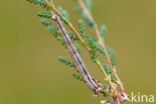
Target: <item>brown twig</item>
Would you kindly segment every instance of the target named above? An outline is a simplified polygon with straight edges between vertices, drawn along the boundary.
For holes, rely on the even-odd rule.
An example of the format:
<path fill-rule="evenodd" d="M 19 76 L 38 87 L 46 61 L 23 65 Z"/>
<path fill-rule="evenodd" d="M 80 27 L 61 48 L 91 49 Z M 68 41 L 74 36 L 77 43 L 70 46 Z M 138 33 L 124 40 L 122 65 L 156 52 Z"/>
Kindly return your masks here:
<path fill-rule="evenodd" d="M 91 76 L 88 71 L 81 57 L 74 46 L 65 28 L 62 23 L 62 22 L 58 16 L 57 15 L 53 15 L 52 19 L 54 20 L 57 25 L 58 28 L 61 35 L 61 36 L 65 42 L 68 47 L 69 52 L 73 60 L 76 65 L 76 70 L 84 79 L 84 83 L 88 85 L 91 90 L 94 91 L 95 96 L 97 97 L 98 92 L 99 93 L 103 93 L 101 94 L 105 95 L 107 94 L 103 91 L 107 91 L 109 89 L 105 89 L 100 82 L 91 77 Z M 108 95 L 112 97 L 114 96 Z"/>
<path fill-rule="evenodd" d="M 81 58 L 81 57 L 74 46 L 71 40 L 69 35 L 66 30 L 62 22 L 63 22 L 69 26 L 69 27 L 77 37 L 80 41 L 79 41 L 85 48 L 89 53 L 92 57 L 92 54 L 94 57 L 94 54 L 91 49 L 93 49 L 86 44 L 84 40 L 79 33 L 72 24 L 72 23 L 65 18 L 61 12 L 59 12 L 53 3 L 47 0 L 44 0 L 47 5 L 48 8 L 51 8 L 52 12 L 53 10 L 54 15 L 52 14 L 53 17 L 52 18 L 55 22 L 57 25 L 58 30 L 60 33 L 64 41 L 68 47 L 70 55 L 71 55 L 74 62 L 76 66 L 76 71 L 85 79 L 82 81 L 88 85 L 93 92 L 97 95 L 99 92 L 105 95 L 106 93 L 110 101 L 103 101 L 100 103 L 105 104 L 107 103 L 112 104 L 123 104 L 123 102 L 128 100 L 128 96 L 125 91 L 122 83 L 119 78 L 117 74 L 114 70 L 115 69 L 112 64 L 111 59 L 101 38 L 101 36 L 98 28 L 95 24 L 93 28 L 97 36 L 99 43 L 103 48 L 106 54 L 107 58 L 107 60 L 109 64 L 114 76 L 117 78 L 117 82 L 120 86 L 120 90 L 122 91 L 119 91 L 116 84 L 112 82 L 110 76 L 112 75 L 107 74 L 103 67 L 101 63 L 98 59 L 95 59 L 94 61 L 98 66 L 101 71 L 102 71 L 110 85 L 105 89 L 103 85 L 98 81 L 100 80 L 94 80 L 96 79 L 92 78 L 84 64 Z M 89 11 L 86 7 L 82 0 L 78 0 L 81 7 L 90 20 L 91 21 L 95 23 L 93 18 Z M 38 3 L 38 1 L 34 1 L 37 3 Z"/>
<path fill-rule="evenodd" d="M 91 53 L 90 49 L 85 43 L 83 39 L 80 34 L 79 34 L 75 28 L 72 24 L 72 22 L 71 24 L 68 20 L 68 25 L 69 27 L 75 34 L 79 39 L 80 41 L 88 52 L 89 52 L 90 55 L 92 55 L 92 51 Z M 98 59 L 97 62 L 96 62 L 101 71 L 104 75 L 108 81 L 111 86 L 113 86 L 113 82 L 111 81 L 110 76 L 108 76 L 103 67 L 100 61 Z M 57 10 L 53 4 L 54 3 L 50 3 L 48 0 L 44 0 L 49 7 L 59 16 L 64 20 L 67 21 L 65 17 Z M 114 91 L 115 92 L 116 92 L 116 88 L 113 87 Z"/>

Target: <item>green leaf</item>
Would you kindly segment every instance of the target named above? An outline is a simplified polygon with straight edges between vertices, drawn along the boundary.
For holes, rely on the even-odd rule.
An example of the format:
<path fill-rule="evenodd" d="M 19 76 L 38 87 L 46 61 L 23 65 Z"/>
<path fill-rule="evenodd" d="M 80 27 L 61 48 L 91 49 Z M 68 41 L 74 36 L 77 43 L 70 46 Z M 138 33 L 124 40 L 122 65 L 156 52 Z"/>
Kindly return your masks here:
<path fill-rule="evenodd" d="M 100 43 L 97 43 L 97 38 L 93 37 L 88 36 L 90 37 L 87 36 L 89 35 L 86 36 L 87 44 L 91 49 L 91 52 L 92 50 L 93 54 L 97 54 L 94 52 L 98 51 L 102 53 L 104 53 L 104 49 L 98 44 Z"/>
<path fill-rule="evenodd" d="M 37 4 L 38 2 L 41 6 L 42 5 L 46 6 L 46 2 L 45 4 L 44 0 L 26 0 L 29 1 L 31 3 Z M 50 2 L 52 2 L 52 0 L 47 0 Z"/>
<path fill-rule="evenodd" d="M 105 38 L 104 37 L 104 36 L 107 32 L 107 27 L 104 25 L 102 25 L 100 29 L 100 33 L 101 37 Z"/>
<path fill-rule="evenodd" d="M 68 58 L 61 56 L 57 59 L 66 65 L 71 66 L 69 67 L 74 67 L 75 68 L 76 67 L 73 61 L 72 61 Z"/>
<path fill-rule="evenodd" d="M 83 77 L 78 74 L 74 73 L 72 73 L 72 77 L 78 80 L 83 81 L 84 80 Z"/>
<path fill-rule="evenodd" d="M 111 49 L 107 46 L 106 45 L 106 50 L 107 50 L 109 57 L 110 55 L 111 60 L 111 64 L 112 64 L 115 69 L 117 65 L 116 58 L 116 54 L 114 50 L 115 49 Z"/>
<path fill-rule="evenodd" d="M 104 67 L 104 69 L 107 74 L 111 74 L 112 73 L 110 68 L 109 64 L 105 64 Z"/>
<path fill-rule="evenodd" d="M 95 43 L 94 41 L 94 43 L 96 50 L 97 50 L 102 53 L 105 53 L 104 50 L 99 43 Z"/>
<path fill-rule="evenodd" d="M 86 35 L 86 38 L 89 40 L 93 40 L 91 41 L 97 42 L 98 38 L 97 40 L 97 37 L 90 35 Z"/>
<path fill-rule="evenodd" d="M 93 28 L 93 27 L 97 25 L 92 21 L 90 21 L 90 20 L 83 11 L 82 16 L 82 18 L 87 25 L 91 28 Z"/>
<path fill-rule="evenodd" d="M 83 38 L 85 41 L 86 37 L 86 31 L 85 33 L 86 28 L 84 23 L 83 20 L 79 19 L 78 22 L 79 30 L 80 34 Z"/>
<path fill-rule="evenodd" d="M 66 45 L 64 40 L 62 38 L 59 33 L 56 25 L 51 23 L 51 22 L 45 19 L 41 19 L 40 22 L 44 25 L 45 25 L 48 30 L 53 36 L 57 38 L 57 40 L 61 41 L 62 45 Z"/>
<path fill-rule="evenodd" d="M 52 23 L 45 19 L 41 19 L 40 21 L 43 25 L 48 26 L 52 24 Z"/>
<path fill-rule="evenodd" d="M 39 11 L 38 13 L 37 11 L 37 15 L 44 18 L 51 18 L 52 16 L 52 14 L 48 12 L 43 11 Z"/>
<path fill-rule="evenodd" d="M 91 11 L 91 7 L 92 5 L 91 0 L 86 0 L 85 3 L 88 10 Z"/>
<path fill-rule="evenodd" d="M 80 13 L 80 14 L 84 11 L 79 7 L 75 7 L 75 11 L 76 13 Z"/>
<path fill-rule="evenodd" d="M 45 3 L 44 0 L 26 0 L 32 3 Z"/>
<path fill-rule="evenodd" d="M 47 20 L 45 19 L 41 19 L 40 22 L 47 27 L 48 31 L 53 35 L 56 37 L 60 36 L 59 35 L 58 30 L 55 24 L 53 24 Z"/>
<path fill-rule="evenodd" d="M 29 1 L 31 3 L 38 4 L 42 5 L 40 6 L 46 7 L 46 2 L 45 4 L 44 0 L 26 0 Z"/>
<path fill-rule="evenodd" d="M 108 85 L 104 83 L 103 85 L 104 89 L 107 89 L 108 87 Z"/>
<path fill-rule="evenodd" d="M 59 12 L 63 13 L 62 14 L 67 20 L 68 22 L 70 20 L 68 12 L 65 10 L 64 11 L 62 7 L 58 7 Z"/>
<path fill-rule="evenodd" d="M 111 93 L 105 90 L 103 91 L 106 95 L 107 96 L 111 96 L 111 97 L 115 96 Z"/>
<path fill-rule="evenodd" d="M 79 19 L 78 23 L 79 29 L 80 32 L 83 33 L 84 33 L 84 32 L 86 28 L 84 23 L 83 20 Z"/>
<path fill-rule="evenodd" d="M 56 37 L 60 35 L 59 34 L 57 28 L 54 24 L 50 24 L 52 25 L 47 26 L 48 31 L 53 35 Z"/>
<path fill-rule="evenodd" d="M 93 40 L 88 38 L 87 39 L 87 44 L 92 50 L 95 49 L 95 45 Z"/>
<path fill-rule="evenodd" d="M 117 79 L 113 76 L 111 76 L 111 81 L 115 83 L 116 83 Z"/>
<path fill-rule="evenodd" d="M 95 64 L 97 61 L 98 55 L 96 53 L 95 55 L 91 55 L 90 58 Z"/>
<path fill-rule="evenodd" d="M 75 36 L 72 32 L 68 32 L 69 35 L 72 40 L 79 40 L 76 35 Z"/>
<path fill-rule="evenodd" d="M 116 65 L 116 54 L 114 50 L 115 49 L 111 49 L 109 52 L 111 60 L 113 67 L 116 67 L 117 63 Z"/>
<path fill-rule="evenodd" d="M 74 44 L 75 47 L 79 53 L 80 54 L 81 53 L 81 49 L 79 44 Z"/>

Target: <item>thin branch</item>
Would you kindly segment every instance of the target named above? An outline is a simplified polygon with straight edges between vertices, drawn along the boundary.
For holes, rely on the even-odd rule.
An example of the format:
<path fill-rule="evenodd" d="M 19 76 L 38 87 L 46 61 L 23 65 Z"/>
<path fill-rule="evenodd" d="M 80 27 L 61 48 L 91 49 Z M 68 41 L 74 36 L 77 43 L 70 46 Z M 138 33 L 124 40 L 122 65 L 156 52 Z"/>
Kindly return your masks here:
<path fill-rule="evenodd" d="M 96 24 L 93 28 L 95 32 L 98 39 L 99 43 L 104 50 L 105 53 L 107 57 L 107 61 L 110 66 L 111 69 L 113 74 L 116 78 L 117 79 L 117 83 L 119 84 L 121 90 L 124 91 L 125 91 L 125 90 L 121 81 L 117 73 L 115 72 L 113 67 L 111 63 L 112 63 L 111 60 L 111 59 L 107 50 L 103 41 L 101 37 L 100 32 L 97 25 Z M 78 2 L 80 6 L 84 12 L 85 14 L 88 18 L 88 20 L 89 18 L 91 22 L 95 22 L 93 16 L 91 14 L 82 0 L 79 0 Z"/>
<path fill-rule="evenodd" d="M 72 24 L 72 22 L 71 24 L 68 20 L 68 25 L 69 27 L 75 34 L 79 39 L 85 48 L 89 53 L 91 55 L 92 55 L 92 51 L 91 53 L 90 49 L 85 43 L 83 39 L 80 34 L 79 34 L 75 28 Z M 50 3 L 48 0 L 44 0 L 51 9 L 59 16 L 64 20 L 67 21 L 65 17 L 59 12 L 53 4 L 54 3 Z M 101 71 L 104 75 L 110 84 L 112 86 L 113 86 L 113 82 L 111 81 L 110 76 L 109 77 L 102 66 L 101 62 L 98 60 L 97 60 L 96 64 L 97 64 Z M 116 88 L 113 87 L 113 88 L 115 91 L 116 93 Z"/>
<path fill-rule="evenodd" d="M 71 40 L 66 30 L 63 25 L 61 20 L 55 15 L 53 15 L 52 19 L 54 20 L 57 25 L 58 28 L 61 35 L 65 42 L 68 47 L 70 54 L 72 57 L 75 63 L 79 69 L 80 72 L 87 84 L 93 91 L 97 91 L 96 90 L 98 87 L 92 79 L 85 65 L 76 49 L 71 41 Z"/>
<path fill-rule="evenodd" d="M 120 87 L 120 91 L 117 87 L 118 87 L 116 83 L 113 83 L 111 78 L 111 74 L 106 74 L 109 73 L 105 70 L 104 69 L 101 63 L 96 57 L 96 52 L 93 51 L 94 47 L 87 44 L 86 43 L 85 39 L 81 37 L 81 36 L 79 33 L 68 19 L 65 18 L 64 13 L 59 12 L 53 3 L 48 0 L 44 0 L 45 2 L 45 3 L 43 1 L 29 0 L 30 2 L 39 3 L 45 6 L 45 4 L 46 2 L 48 9 L 48 10 L 52 10 L 54 14 L 51 15 L 51 14 L 43 12 L 39 12 L 38 15 L 42 17 L 46 17 L 48 18 L 52 17 L 52 20 L 54 20 L 57 26 L 57 27 L 51 25 L 53 24 L 50 23 L 45 21 L 43 22 L 47 27 L 52 26 L 50 30 L 51 30 L 53 35 L 53 32 L 58 39 L 59 36 L 59 40 L 60 40 L 67 45 L 70 54 L 75 64 L 74 67 L 77 69 L 75 69 L 81 76 L 77 75 L 80 77 L 81 81 L 84 81 L 95 94 L 96 96 L 99 92 L 102 93 L 104 95 L 106 94 L 109 99 L 109 101 L 103 101 L 100 103 L 105 104 L 105 103 L 110 104 L 122 104 L 129 99 L 128 96 L 124 90 L 123 84 L 122 83 L 119 78 L 117 74 L 114 70 L 115 69 L 112 64 L 111 59 L 107 50 L 106 49 L 105 45 L 102 40 L 101 37 L 97 24 L 96 26 L 95 24 L 93 28 L 97 36 L 99 44 L 102 46 L 107 57 L 107 60 L 109 64 L 113 74 L 115 76 Z M 80 55 L 73 44 L 69 35 L 64 26 L 62 22 L 69 26 L 69 27 L 77 37 L 80 43 L 82 44 L 92 57 L 90 58 L 93 58 L 95 63 L 97 64 L 99 68 L 105 76 L 107 81 L 109 82 L 109 86 L 108 87 L 104 87 L 99 81 L 92 78 L 87 69 Z M 89 11 L 86 7 L 82 0 L 78 0 L 81 7 L 90 20 L 90 21 L 95 23 L 93 18 Z M 60 38 L 60 34 L 62 36 L 62 38 Z M 59 35 L 58 30 L 60 33 Z M 76 79 L 75 75 L 74 76 Z M 55 33 L 56 31 L 56 35 Z M 76 68 L 75 66 L 76 64 Z"/>
<path fill-rule="evenodd" d="M 95 95 L 93 95 L 97 97 L 97 95 L 99 92 L 105 95 L 105 94 L 104 90 L 107 90 L 105 89 L 104 88 L 104 87 L 100 85 L 101 84 L 96 82 L 98 81 L 93 80 L 93 79 L 89 73 L 81 57 L 74 46 L 66 30 L 58 16 L 54 15 L 53 15 L 52 19 L 54 20 L 57 25 L 58 28 L 62 38 L 63 38 L 65 42 L 68 47 L 69 52 L 74 62 L 77 66 L 78 69 L 79 67 L 79 72 L 84 79 L 84 81 L 89 87 L 93 92 L 94 90 Z M 110 93 L 109 96 L 111 96 Z"/>

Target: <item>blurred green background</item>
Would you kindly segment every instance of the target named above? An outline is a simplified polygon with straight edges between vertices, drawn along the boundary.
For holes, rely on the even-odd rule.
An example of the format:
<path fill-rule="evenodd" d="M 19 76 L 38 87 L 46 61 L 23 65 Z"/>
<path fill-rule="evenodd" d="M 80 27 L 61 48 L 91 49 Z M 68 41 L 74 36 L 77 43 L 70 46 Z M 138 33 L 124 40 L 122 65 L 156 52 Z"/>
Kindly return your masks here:
<path fill-rule="evenodd" d="M 60 44 L 46 29 L 39 21 L 41 19 L 35 15 L 37 11 L 42 10 L 39 5 L 35 5 L 31 4 L 25 0 L 3 0 L 0 4 L 0 74 L 0 104 L 98 104 L 102 97 L 96 99 L 92 97 L 92 93 L 87 86 L 71 77 L 73 70 L 60 63 L 56 58 L 61 55 L 69 56 L 67 51 Z M 93 13 L 95 19 L 99 25 L 106 24 L 108 28 L 108 33 L 106 37 L 106 44 L 115 49 L 117 53 L 118 67 L 118 73 L 123 82 L 128 93 L 132 92 L 144 94 L 148 95 L 152 94 L 156 96 L 156 71 L 155 67 L 156 63 L 156 13 L 156 0 L 93 0 Z M 77 25 L 77 21 L 80 16 L 74 12 L 75 3 L 71 0 L 55 0 L 56 5 L 59 5 L 68 11 L 71 16 L 71 22 Z M 84 51 L 83 56 L 87 66 L 93 76 L 97 76 L 97 78 L 102 78 L 100 72 L 97 72 L 97 67 L 90 62 L 88 54 Z M 104 63 L 103 57 L 100 58 Z"/>

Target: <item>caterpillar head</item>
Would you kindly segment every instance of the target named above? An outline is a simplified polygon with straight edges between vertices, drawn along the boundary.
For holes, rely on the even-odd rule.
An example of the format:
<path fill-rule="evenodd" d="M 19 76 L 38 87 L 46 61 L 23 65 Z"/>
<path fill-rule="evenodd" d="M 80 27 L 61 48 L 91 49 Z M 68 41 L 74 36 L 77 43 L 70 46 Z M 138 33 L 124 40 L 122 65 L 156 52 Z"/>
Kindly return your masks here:
<path fill-rule="evenodd" d="M 120 102 L 130 101 L 129 98 L 128 94 L 126 92 L 122 91 L 119 93 L 119 96 Z"/>

